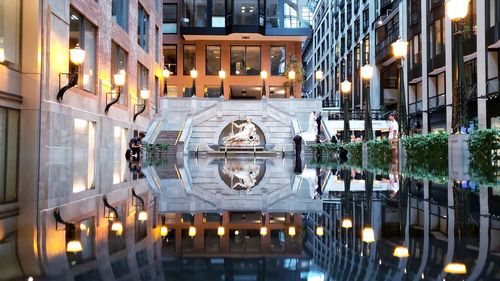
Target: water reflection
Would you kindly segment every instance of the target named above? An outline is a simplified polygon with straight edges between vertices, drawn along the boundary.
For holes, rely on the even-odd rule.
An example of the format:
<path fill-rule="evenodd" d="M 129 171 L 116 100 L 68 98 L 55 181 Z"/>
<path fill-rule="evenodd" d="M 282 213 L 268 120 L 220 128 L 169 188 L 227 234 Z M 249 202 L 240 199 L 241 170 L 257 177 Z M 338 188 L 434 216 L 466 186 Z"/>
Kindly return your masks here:
<path fill-rule="evenodd" d="M 352 167 L 345 163 L 312 163 L 301 159 L 261 158 L 235 159 L 213 158 L 184 158 L 158 162 L 154 167 L 137 162 L 128 164 L 130 168 L 120 183 L 89 195 L 62 202 L 53 202 L 39 213 L 36 222 L 39 239 L 37 261 L 42 269 L 35 279 L 116 280 L 441 280 L 500 280 L 500 208 L 500 190 L 479 185 L 470 180 L 450 180 L 437 177 L 413 176 L 409 172 L 419 170 L 393 165 L 383 169 Z M 14 245 L 21 245 L 19 241 L 0 244 L 0 256 L 8 261 L 20 261 L 12 255 Z M 71 227 L 57 228 L 54 216 L 56 210 Z M 67 244 L 76 239 L 81 245 L 81 251 L 67 252 Z M 9 268 L 21 270 L 18 264 L 10 262 Z"/>

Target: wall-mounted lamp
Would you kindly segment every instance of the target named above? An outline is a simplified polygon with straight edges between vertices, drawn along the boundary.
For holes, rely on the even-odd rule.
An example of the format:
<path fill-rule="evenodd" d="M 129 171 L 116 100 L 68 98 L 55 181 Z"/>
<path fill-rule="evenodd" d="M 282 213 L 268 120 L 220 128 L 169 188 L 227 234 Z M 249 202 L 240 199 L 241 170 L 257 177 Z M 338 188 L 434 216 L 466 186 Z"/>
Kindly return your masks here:
<path fill-rule="evenodd" d="M 54 217 L 56 221 L 56 231 L 60 230 L 65 230 L 69 235 L 71 240 L 67 243 L 66 247 L 66 251 L 69 252 L 74 253 L 81 252 L 83 249 L 81 242 L 77 239 L 77 231 L 75 226 L 73 223 L 69 223 L 63 220 L 58 209 L 57 208 L 54 212 Z M 59 224 L 65 225 L 63 229 L 59 229 Z"/>
<path fill-rule="evenodd" d="M 268 77 L 268 72 L 264 70 L 260 72 L 260 76 L 262 80 L 262 97 L 265 97 L 266 95 L 266 86 L 265 82 Z"/>
<path fill-rule="evenodd" d="M 116 209 L 112 206 L 109 203 L 106 196 L 104 196 L 103 201 L 105 207 L 104 212 L 104 217 L 109 219 L 112 223 L 111 228 L 112 231 L 116 232 L 117 236 L 122 235 L 123 231 L 123 226 L 121 222 L 120 221 L 119 215 Z M 106 215 L 106 209 L 109 209 L 108 213 Z"/>
<path fill-rule="evenodd" d="M 192 96 L 196 96 L 196 79 L 198 75 L 198 74 L 197 70 L 193 68 L 190 72 L 190 75 L 192 79 Z"/>
<path fill-rule="evenodd" d="M 106 94 L 106 102 L 105 113 L 109 112 L 110 107 L 119 101 L 121 96 L 121 88 L 125 83 L 126 74 L 124 69 L 118 71 L 118 73 L 114 74 L 114 84 L 116 87 L 116 89 L 114 89 L 110 92 Z M 110 102 L 108 104 L 108 96 L 110 96 L 110 99 L 109 97 Z"/>
<path fill-rule="evenodd" d="M 134 198 L 134 206 L 136 207 L 136 211 L 140 209 L 137 220 L 141 222 L 143 222 L 147 221 L 148 217 L 148 215 L 146 211 L 145 210 L 145 204 L 144 199 L 139 196 L 136 194 L 134 189 L 132 189 L 132 194 Z"/>
<path fill-rule="evenodd" d="M 166 96 L 168 95 L 168 92 L 167 81 L 170 76 L 170 72 L 168 68 L 166 66 L 163 70 L 164 86 L 164 88 L 163 95 Z"/>
<path fill-rule="evenodd" d="M 141 89 L 143 90 L 140 90 L 140 98 L 141 96 L 142 103 L 140 103 L 136 104 L 135 112 L 133 120 L 135 122 L 138 115 L 142 114 L 145 110 L 147 105 L 147 101 L 149 98 L 149 90 L 145 89 Z"/>
<path fill-rule="evenodd" d="M 5 61 L 5 49 L 2 47 L 0 47 L 0 63 L 4 63 Z"/>
<path fill-rule="evenodd" d="M 83 62 L 85 57 L 85 51 L 80 48 L 78 43 L 75 47 L 76 48 L 70 49 L 70 60 L 74 65 L 74 67 L 71 67 L 69 73 L 60 73 L 59 78 L 59 84 L 61 79 L 61 75 L 65 75 L 68 79 L 68 84 L 62 87 L 59 85 L 59 90 L 57 95 L 57 99 L 59 102 L 62 101 L 64 95 L 67 90 L 77 85 L 78 81 L 78 77 L 79 67 Z"/>

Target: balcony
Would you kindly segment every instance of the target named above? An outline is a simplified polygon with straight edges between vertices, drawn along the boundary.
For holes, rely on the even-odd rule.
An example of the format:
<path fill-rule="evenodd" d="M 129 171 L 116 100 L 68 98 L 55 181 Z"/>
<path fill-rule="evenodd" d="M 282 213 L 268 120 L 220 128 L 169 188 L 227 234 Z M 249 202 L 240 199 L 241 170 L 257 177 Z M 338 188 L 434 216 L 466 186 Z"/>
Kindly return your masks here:
<path fill-rule="evenodd" d="M 310 35 L 312 31 L 310 23 L 302 17 L 302 4 L 287 4 L 287 10 L 279 6 L 276 1 L 266 1 L 268 7 L 261 7 L 260 4 L 264 1 L 254 0 L 249 0 L 244 2 L 237 0 L 184 0 L 181 12 L 183 16 L 181 22 L 181 34 L 188 40 L 196 40 L 204 38 L 208 35 L 228 35 L 234 33 L 254 33 L 266 36 L 291 36 L 295 37 L 297 41 L 304 41 Z M 241 41 L 241 37 L 232 39 Z M 224 37 L 214 37 L 218 39 Z M 232 7 L 232 9 L 225 9 Z"/>
<path fill-rule="evenodd" d="M 439 95 L 433 96 L 428 98 L 428 105 L 429 111 L 434 111 L 445 107 L 446 105 L 446 94 L 441 94 Z"/>

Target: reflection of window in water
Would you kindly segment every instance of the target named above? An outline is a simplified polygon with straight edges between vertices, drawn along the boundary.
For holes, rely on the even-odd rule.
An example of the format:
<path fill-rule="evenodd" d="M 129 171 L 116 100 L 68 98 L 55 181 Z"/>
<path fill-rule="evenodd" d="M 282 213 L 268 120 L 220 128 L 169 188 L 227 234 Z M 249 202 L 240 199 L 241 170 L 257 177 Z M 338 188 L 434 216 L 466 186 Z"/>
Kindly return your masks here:
<path fill-rule="evenodd" d="M 75 223 L 75 234 L 71 231 L 66 231 L 66 244 L 72 240 L 79 240 L 82 246 L 82 251 L 75 253 L 70 252 L 66 252 L 68 262 L 70 266 L 74 266 L 82 264 L 95 258 L 94 253 L 94 239 L 95 235 L 94 222 L 94 217 Z"/>
<path fill-rule="evenodd" d="M 285 222 L 286 214 L 284 213 L 271 213 L 269 214 L 270 218 L 270 223 L 272 224 L 283 223 Z"/>
<path fill-rule="evenodd" d="M 230 223 L 261 223 L 262 218 L 261 213 L 262 212 L 230 212 L 229 215 L 230 219 Z"/>
<path fill-rule="evenodd" d="M 204 233 L 205 251 L 205 252 L 210 253 L 215 253 L 219 252 L 220 246 L 220 238 L 217 234 L 217 230 L 215 229 L 205 229 Z"/>
<path fill-rule="evenodd" d="M 137 252 L 136 253 L 136 259 L 138 267 L 140 268 L 147 265 L 149 263 L 148 258 L 147 248 L 145 248 Z"/>
<path fill-rule="evenodd" d="M 117 279 L 121 277 L 130 273 L 130 269 L 126 258 L 112 262 L 111 265 L 114 277 Z"/>
<path fill-rule="evenodd" d="M 281 230 L 271 230 L 270 234 L 271 240 L 271 251 L 274 252 L 281 252 L 285 251 L 286 243 L 286 236 L 284 230 L 279 229 Z"/>
<path fill-rule="evenodd" d="M 232 230 L 229 234 L 230 240 L 230 252 L 260 252 L 260 235 L 259 230 Z"/>
<path fill-rule="evenodd" d="M 194 250 L 194 239 L 190 238 L 188 234 L 188 228 L 184 229 L 182 229 L 181 234 L 182 232 L 181 238 L 181 242 L 182 252 L 186 253 L 189 252 L 193 252 Z"/>

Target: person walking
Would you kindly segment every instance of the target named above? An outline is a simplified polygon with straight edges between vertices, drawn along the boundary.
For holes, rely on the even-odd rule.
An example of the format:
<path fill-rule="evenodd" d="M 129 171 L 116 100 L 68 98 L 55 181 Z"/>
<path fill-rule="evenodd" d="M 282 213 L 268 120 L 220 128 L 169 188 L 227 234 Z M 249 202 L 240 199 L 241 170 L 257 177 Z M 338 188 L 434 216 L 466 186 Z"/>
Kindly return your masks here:
<path fill-rule="evenodd" d="M 399 155 L 399 137 L 398 139 L 399 131 L 399 126 L 396 120 L 395 114 L 391 113 L 388 118 L 389 120 L 388 124 L 389 126 L 389 134 L 388 139 L 392 154 L 392 158 L 393 162 L 397 162 Z"/>

